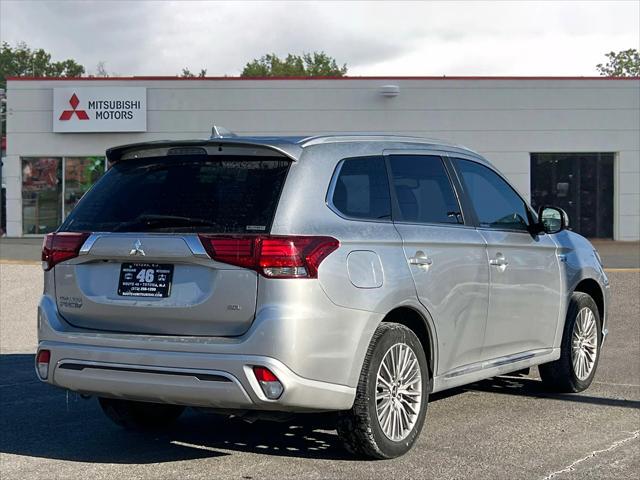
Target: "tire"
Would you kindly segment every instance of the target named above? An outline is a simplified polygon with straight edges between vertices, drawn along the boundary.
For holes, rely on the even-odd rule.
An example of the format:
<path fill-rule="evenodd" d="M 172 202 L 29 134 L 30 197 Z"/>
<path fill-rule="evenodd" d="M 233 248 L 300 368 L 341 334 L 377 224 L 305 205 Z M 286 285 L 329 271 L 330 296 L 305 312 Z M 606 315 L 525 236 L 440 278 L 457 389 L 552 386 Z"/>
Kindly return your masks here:
<path fill-rule="evenodd" d="M 428 366 L 424 350 L 417 336 L 405 326 L 395 323 L 382 323 L 375 332 L 367 351 L 357 387 L 356 396 L 352 409 L 338 414 L 337 431 L 347 450 L 358 456 L 377 459 L 388 459 L 400 456 L 410 450 L 419 435 L 425 421 L 428 399 L 429 377 Z M 378 384 L 378 373 L 382 372 L 383 377 L 392 378 L 382 365 L 384 359 L 393 354 L 402 353 L 412 368 L 407 368 L 404 375 L 406 388 L 399 391 L 397 386 L 387 389 Z M 397 430 L 398 435 L 388 435 L 385 431 L 383 425 L 393 410 L 398 411 L 395 405 L 399 405 L 412 414 L 403 417 L 405 423 L 404 434 Z M 387 404 L 387 416 L 378 413 L 378 405 Z M 386 395 L 384 399 L 376 399 L 376 392 Z M 389 433 L 389 425 L 394 422 L 388 422 L 386 428 Z M 420 397 L 419 404 L 416 400 L 419 392 Z M 413 405 L 412 409 L 404 405 L 409 404 Z"/>
<path fill-rule="evenodd" d="M 561 346 L 561 355 L 559 359 L 553 362 L 545 364 L 539 366 L 539 372 L 543 383 L 549 390 L 567 393 L 575 393 L 580 392 L 588 388 L 592 382 L 597 369 L 602 341 L 602 329 L 600 316 L 597 306 L 594 301 L 587 293 L 575 292 L 571 296 L 567 312 Z M 594 358 L 592 366 L 586 370 L 580 371 L 580 366 L 574 366 L 572 354 L 572 349 L 579 349 L 581 344 L 585 346 L 581 349 L 588 351 L 582 357 L 587 358 Z M 591 314 L 594 324 L 595 334 L 588 335 L 580 331 L 580 316 Z M 590 336 L 591 340 L 579 342 L 581 332 L 583 337 Z M 595 342 L 592 350 L 590 346 Z"/>
<path fill-rule="evenodd" d="M 155 430 L 164 428 L 174 423 L 184 411 L 185 407 L 177 405 L 148 403 L 118 399 L 105 398 L 101 397 L 99 403 L 106 416 L 117 425 L 128 430 Z"/>

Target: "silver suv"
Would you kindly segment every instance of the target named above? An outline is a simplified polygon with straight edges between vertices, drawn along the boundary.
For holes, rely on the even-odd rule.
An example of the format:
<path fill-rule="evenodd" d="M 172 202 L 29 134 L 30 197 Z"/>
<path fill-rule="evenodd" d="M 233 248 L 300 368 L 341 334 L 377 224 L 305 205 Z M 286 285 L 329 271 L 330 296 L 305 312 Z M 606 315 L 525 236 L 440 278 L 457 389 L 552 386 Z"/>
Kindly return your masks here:
<path fill-rule="evenodd" d="M 107 150 L 110 169 L 82 199 L 57 232 L 46 236 L 42 256 L 46 288 L 38 309 L 39 343 L 35 370 L 42 381 L 98 399 L 107 416 L 124 427 L 159 427 L 176 419 L 187 405 L 243 416 L 273 416 L 280 412 L 336 412 L 338 433 L 350 451 L 367 457 L 390 458 L 408 452 L 422 429 L 429 394 L 538 365 L 543 384 L 556 391 L 580 392 L 592 383 L 605 334 L 609 285 L 598 256 L 590 242 L 569 230 L 565 212 L 545 205 L 536 213 L 488 161 L 469 149 L 419 138 L 373 135 L 265 138 L 217 135 L 206 141 L 165 141 L 128 145 Z"/>

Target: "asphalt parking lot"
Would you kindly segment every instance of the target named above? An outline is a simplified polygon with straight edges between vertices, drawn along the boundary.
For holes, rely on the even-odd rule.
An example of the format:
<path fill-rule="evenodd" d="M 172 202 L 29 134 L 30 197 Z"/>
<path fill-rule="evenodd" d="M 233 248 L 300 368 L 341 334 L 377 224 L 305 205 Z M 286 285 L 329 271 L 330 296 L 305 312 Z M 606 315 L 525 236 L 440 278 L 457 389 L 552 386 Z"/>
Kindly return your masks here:
<path fill-rule="evenodd" d="M 74 478 L 221 478 L 244 479 L 283 478 L 399 478 L 584 479 L 613 479 L 636 478 L 640 468 L 640 275 L 637 269 L 609 271 L 613 294 L 608 337 L 595 381 L 588 391 L 575 395 L 553 395 L 542 391 L 535 370 L 527 377 L 501 377 L 431 396 L 426 426 L 414 449 L 407 455 L 396 460 L 375 462 L 354 460 L 343 451 L 326 418 L 307 418 L 288 424 L 230 422 L 196 412 L 187 412 L 170 431 L 160 434 L 132 434 L 116 428 L 102 414 L 94 398 L 87 401 L 36 381 L 32 356 L 36 347 L 36 303 L 42 288 L 42 275 L 39 265 L 0 264 L 0 479 Z"/>

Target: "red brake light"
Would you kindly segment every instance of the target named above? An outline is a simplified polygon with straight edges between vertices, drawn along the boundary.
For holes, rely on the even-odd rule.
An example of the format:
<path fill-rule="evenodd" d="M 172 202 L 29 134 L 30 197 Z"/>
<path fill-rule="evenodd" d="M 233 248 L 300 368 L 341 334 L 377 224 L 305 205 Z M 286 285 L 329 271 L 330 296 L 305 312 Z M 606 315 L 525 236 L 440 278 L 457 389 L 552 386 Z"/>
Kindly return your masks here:
<path fill-rule="evenodd" d="M 279 398 L 282 394 L 284 390 L 284 386 L 272 372 L 265 367 L 259 366 L 254 366 L 253 368 L 254 374 L 263 392 L 267 398 L 273 400 Z"/>
<path fill-rule="evenodd" d="M 41 350 L 38 352 L 37 359 L 37 363 L 44 363 L 48 364 L 50 361 L 50 351 L 48 350 Z"/>
<path fill-rule="evenodd" d="M 202 234 L 200 238 L 207 252 L 211 258 L 217 261 L 255 270 L 266 277 L 279 278 L 317 278 L 318 268 L 320 264 L 328 255 L 339 247 L 339 241 L 332 237 L 306 236 L 229 236 L 206 235 Z"/>
<path fill-rule="evenodd" d="M 277 377 L 268 369 L 265 367 L 258 366 L 254 366 L 253 369 L 257 380 L 261 382 L 275 382 L 279 381 Z"/>
<path fill-rule="evenodd" d="M 39 376 L 41 380 L 45 380 L 48 378 L 48 374 L 49 366 L 51 355 L 49 350 L 40 350 L 37 355 L 36 360 L 36 369 Z"/>
<path fill-rule="evenodd" d="M 41 258 L 44 271 L 49 270 L 59 263 L 69 259 L 77 257 L 80 249 L 90 234 L 88 233 L 62 232 L 58 233 L 51 233 L 46 235 L 43 242 L 42 254 Z"/>

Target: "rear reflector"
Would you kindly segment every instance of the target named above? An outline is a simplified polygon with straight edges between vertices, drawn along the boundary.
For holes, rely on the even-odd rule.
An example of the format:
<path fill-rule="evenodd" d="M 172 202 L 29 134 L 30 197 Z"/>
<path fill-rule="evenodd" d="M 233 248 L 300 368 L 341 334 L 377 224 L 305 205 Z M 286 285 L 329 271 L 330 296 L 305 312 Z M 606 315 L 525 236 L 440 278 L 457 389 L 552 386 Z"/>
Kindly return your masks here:
<path fill-rule="evenodd" d="M 253 368 L 254 374 L 260 385 L 262 390 L 266 397 L 273 400 L 279 398 L 284 390 L 283 386 L 275 375 L 270 370 L 265 367 L 259 366 L 254 366 Z"/>
<path fill-rule="evenodd" d="M 69 259 L 77 257 L 80 249 L 90 234 L 88 233 L 62 232 L 58 233 L 51 233 L 46 235 L 43 242 L 42 253 L 42 266 L 45 271 L 49 270 L 59 263 Z"/>
<path fill-rule="evenodd" d="M 48 376 L 49 365 L 50 361 L 50 350 L 40 350 L 37 355 L 36 360 L 36 366 L 39 377 L 43 380 L 46 380 Z"/>
<path fill-rule="evenodd" d="M 220 262 L 255 270 L 266 277 L 277 278 L 317 278 L 319 265 L 327 256 L 339 247 L 339 241 L 333 237 L 312 236 L 227 236 L 199 234 L 205 249 L 211 258 Z"/>

